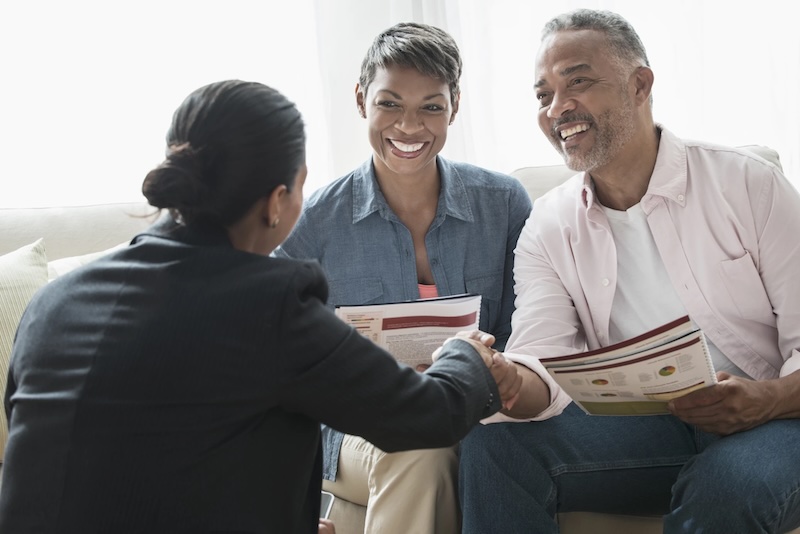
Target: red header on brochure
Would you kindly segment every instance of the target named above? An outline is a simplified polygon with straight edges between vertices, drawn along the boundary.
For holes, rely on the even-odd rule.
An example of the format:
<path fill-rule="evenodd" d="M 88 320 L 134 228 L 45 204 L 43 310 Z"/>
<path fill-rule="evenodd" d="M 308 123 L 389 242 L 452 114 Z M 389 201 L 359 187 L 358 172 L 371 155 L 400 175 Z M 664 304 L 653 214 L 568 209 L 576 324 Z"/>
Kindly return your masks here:
<path fill-rule="evenodd" d="M 477 313 L 470 313 L 465 315 L 448 317 L 446 316 L 411 316 L 388 318 L 383 319 L 382 326 L 384 330 L 391 330 L 411 328 L 430 327 L 444 327 L 448 328 L 459 327 L 467 327 L 476 323 Z"/>

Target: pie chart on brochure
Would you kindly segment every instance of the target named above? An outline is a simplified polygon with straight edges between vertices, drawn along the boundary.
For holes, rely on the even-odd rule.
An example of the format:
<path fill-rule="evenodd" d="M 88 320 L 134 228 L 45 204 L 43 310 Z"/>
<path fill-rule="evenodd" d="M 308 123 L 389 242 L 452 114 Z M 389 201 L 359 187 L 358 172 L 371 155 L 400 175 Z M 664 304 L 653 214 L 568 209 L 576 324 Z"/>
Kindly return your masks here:
<path fill-rule="evenodd" d="M 662 376 L 669 376 L 673 374 L 676 370 L 677 369 L 673 366 L 669 365 L 662 368 L 658 371 L 659 375 Z"/>

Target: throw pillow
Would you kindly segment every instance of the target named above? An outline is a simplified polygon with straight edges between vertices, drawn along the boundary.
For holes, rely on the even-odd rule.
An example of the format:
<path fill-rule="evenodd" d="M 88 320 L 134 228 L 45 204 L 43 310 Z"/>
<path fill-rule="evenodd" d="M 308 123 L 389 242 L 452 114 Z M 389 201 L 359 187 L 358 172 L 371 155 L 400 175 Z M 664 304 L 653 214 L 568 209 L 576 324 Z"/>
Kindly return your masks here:
<path fill-rule="evenodd" d="M 129 240 L 125 242 L 105 250 L 86 254 L 78 256 L 74 256 L 56 259 L 48 262 L 48 278 L 50 281 L 90 262 L 96 259 L 129 245 Z"/>
<path fill-rule="evenodd" d="M 33 294 L 48 281 L 47 261 L 44 241 L 40 239 L 35 242 L 0 257 L 0 404 L 4 398 L 12 344 L 20 318 Z M 3 457 L 8 434 L 8 427 L 4 409 L 0 409 L 0 463 Z"/>

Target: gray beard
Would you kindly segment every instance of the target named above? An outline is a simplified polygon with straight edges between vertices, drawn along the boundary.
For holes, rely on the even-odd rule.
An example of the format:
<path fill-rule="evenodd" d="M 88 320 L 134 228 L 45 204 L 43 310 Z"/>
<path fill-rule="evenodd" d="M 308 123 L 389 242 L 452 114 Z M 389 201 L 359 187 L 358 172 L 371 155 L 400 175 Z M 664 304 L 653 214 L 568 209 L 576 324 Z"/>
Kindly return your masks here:
<path fill-rule="evenodd" d="M 611 162 L 619 152 L 634 136 L 634 118 L 633 107 L 626 95 L 622 106 L 616 110 L 607 110 L 600 115 L 598 120 L 593 122 L 596 134 L 596 142 L 587 152 L 583 153 L 577 150 L 572 152 L 563 150 L 559 140 L 552 140 L 558 151 L 562 153 L 567 167 L 577 172 L 583 171 L 588 172 L 604 166 Z"/>

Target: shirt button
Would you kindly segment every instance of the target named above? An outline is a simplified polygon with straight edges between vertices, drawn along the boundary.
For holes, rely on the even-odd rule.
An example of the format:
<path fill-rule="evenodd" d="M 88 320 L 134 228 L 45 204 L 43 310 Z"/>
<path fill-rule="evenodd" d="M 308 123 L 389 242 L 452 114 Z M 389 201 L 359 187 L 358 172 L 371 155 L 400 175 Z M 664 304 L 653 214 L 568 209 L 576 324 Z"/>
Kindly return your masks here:
<path fill-rule="evenodd" d="M 685 198 L 685 196 L 681 194 L 677 196 L 677 198 L 680 203 L 684 202 Z"/>
<path fill-rule="evenodd" d="M 438 261 L 437 259 L 433 259 L 432 261 L 431 259 L 431 264 L 434 266 L 438 265 Z"/>
<path fill-rule="evenodd" d="M 601 280 L 601 284 L 605 287 L 607 287 L 610 283 L 609 279 L 608 278 L 604 278 Z"/>

